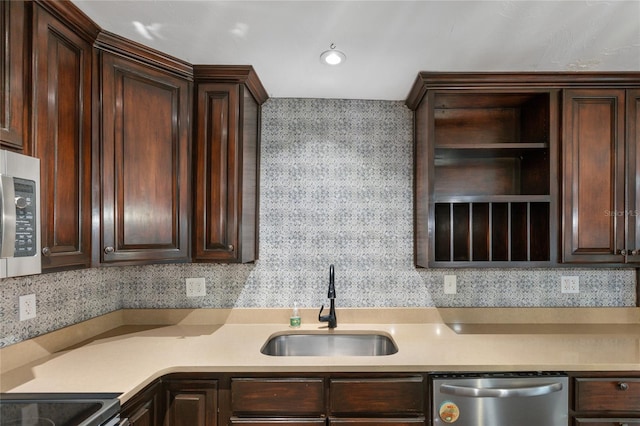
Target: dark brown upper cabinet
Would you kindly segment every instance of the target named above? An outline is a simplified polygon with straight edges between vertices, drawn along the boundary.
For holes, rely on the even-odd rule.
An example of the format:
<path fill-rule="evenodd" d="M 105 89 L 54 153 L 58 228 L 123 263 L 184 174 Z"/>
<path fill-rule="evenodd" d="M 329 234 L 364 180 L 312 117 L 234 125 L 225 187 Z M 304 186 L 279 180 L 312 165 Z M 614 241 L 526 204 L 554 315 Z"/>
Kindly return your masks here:
<path fill-rule="evenodd" d="M 466 74 L 420 73 L 406 104 L 415 110 L 415 264 L 420 267 L 437 266 L 449 267 L 466 266 L 519 266 L 548 265 L 556 260 L 557 222 L 557 153 L 559 126 L 559 89 L 530 86 L 525 74 Z"/>
<path fill-rule="evenodd" d="M 76 9 L 61 9 L 56 3 L 33 3 L 33 117 L 33 144 L 30 150 L 33 156 L 40 158 L 41 169 L 42 265 L 44 270 L 53 270 L 77 267 L 88 267 L 91 263 L 91 169 L 92 71 L 92 44 L 98 31 L 96 26 L 85 17 L 68 13 Z"/>
<path fill-rule="evenodd" d="M 94 262 L 110 264 L 184 262 L 189 260 L 189 245 L 191 185 L 190 112 L 192 97 L 191 65 L 103 31 L 96 41 L 100 74 L 98 85 L 97 133 L 94 160 L 94 181 L 98 183 L 94 203 L 97 207 L 94 218 Z"/>
<path fill-rule="evenodd" d="M 640 263 L 640 196 L 640 154 L 637 147 L 640 142 L 640 89 L 610 88 L 585 89 L 565 89 L 563 107 L 564 120 L 563 143 L 563 192 L 564 196 L 563 213 L 564 228 L 563 237 L 563 263 Z"/>
<path fill-rule="evenodd" d="M 194 147 L 194 171 L 193 262 L 252 262 L 258 258 L 258 193 L 261 105 L 269 97 L 251 66 L 194 66 L 194 77 L 196 88 Z"/>
<path fill-rule="evenodd" d="M 21 1 L 1 1 L 0 6 L 0 64 L 0 146 L 21 152 L 26 144 L 28 127 L 28 114 L 30 103 L 28 87 L 30 65 L 28 27 L 28 21 L 30 14 L 31 4 Z"/>

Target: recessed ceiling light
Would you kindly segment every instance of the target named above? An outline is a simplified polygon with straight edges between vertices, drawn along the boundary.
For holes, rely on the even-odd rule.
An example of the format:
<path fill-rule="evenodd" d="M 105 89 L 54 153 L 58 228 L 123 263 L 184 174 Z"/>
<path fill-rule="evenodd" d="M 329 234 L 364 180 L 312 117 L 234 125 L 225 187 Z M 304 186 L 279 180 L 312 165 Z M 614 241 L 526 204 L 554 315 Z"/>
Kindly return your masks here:
<path fill-rule="evenodd" d="M 329 50 L 325 51 L 320 55 L 320 59 L 322 63 L 329 65 L 334 66 L 338 65 L 346 61 L 346 55 L 340 51 L 335 49 L 336 45 L 332 43 Z"/>

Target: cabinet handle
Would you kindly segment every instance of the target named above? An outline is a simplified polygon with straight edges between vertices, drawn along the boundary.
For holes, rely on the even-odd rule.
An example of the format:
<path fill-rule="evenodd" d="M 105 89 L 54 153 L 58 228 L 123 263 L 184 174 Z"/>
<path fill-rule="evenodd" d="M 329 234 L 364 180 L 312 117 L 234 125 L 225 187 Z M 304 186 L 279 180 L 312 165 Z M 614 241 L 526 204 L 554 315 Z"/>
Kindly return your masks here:
<path fill-rule="evenodd" d="M 51 253 L 51 251 L 49 247 L 46 247 L 42 248 L 42 255 L 46 256 L 47 258 Z"/>
<path fill-rule="evenodd" d="M 628 390 L 629 387 L 627 383 L 623 382 L 619 382 L 617 386 L 619 390 L 624 391 Z"/>
<path fill-rule="evenodd" d="M 104 252 L 107 254 L 113 253 L 115 251 L 113 247 L 111 246 L 107 246 L 106 248 L 105 246 Z"/>

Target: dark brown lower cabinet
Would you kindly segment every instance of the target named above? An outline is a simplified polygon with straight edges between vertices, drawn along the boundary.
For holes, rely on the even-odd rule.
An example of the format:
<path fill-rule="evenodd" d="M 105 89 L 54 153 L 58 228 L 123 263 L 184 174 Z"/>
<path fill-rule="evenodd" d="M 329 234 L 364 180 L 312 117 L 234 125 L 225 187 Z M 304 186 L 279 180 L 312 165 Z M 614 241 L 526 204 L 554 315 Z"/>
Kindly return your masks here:
<path fill-rule="evenodd" d="M 141 391 L 123 405 L 121 412 L 121 417 L 129 420 L 130 426 L 154 426 L 162 424 L 161 409 L 161 381 L 156 381 Z"/>
<path fill-rule="evenodd" d="M 166 412 L 164 426 L 216 426 L 218 415 L 218 385 L 217 380 L 193 380 L 170 379 L 163 382 L 166 407 Z"/>
<path fill-rule="evenodd" d="M 356 426 L 415 426 L 428 424 L 426 412 L 429 405 L 425 374 L 395 375 L 382 375 L 375 373 L 310 373 L 302 376 L 285 373 L 274 375 L 258 373 L 249 376 L 224 373 L 184 373 L 165 376 L 136 395 L 123 406 L 122 417 L 128 419 L 132 426 L 210 426 L 225 425 L 248 426 L 322 426 L 350 424 Z"/>
<path fill-rule="evenodd" d="M 231 424 L 250 424 L 254 426 L 281 424 L 291 425 L 350 424 L 361 426 L 425 425 L 426 418 L 427 394 L 424 387 L 425 379 L 424 375 L 396 376 L 388 376 L 340 374 L 327 374 L 302 377 L 237 377 L 231 379 Z"/>
<path fill-rule="evenodd" d="M 571 373 L 571 412 L 573 421 L 571 425 L 607 426 L 640 425 L 640 372 L 596 372 L 592 373 Z"/>

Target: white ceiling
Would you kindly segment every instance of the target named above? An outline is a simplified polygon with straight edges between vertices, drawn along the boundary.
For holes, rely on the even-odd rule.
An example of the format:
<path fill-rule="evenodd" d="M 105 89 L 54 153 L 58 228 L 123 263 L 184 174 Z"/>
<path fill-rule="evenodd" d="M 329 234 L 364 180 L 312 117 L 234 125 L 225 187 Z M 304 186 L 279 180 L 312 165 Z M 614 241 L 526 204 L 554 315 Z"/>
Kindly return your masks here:
<path fill-rule="evenodd" d="M 291 97 L 404 100 L 419 71 L 640 71 L 640 0 L 490 1 L 368 0 L 316 1 L 306 0 L 274 1 L 161 0 L 155 1 L 71 0 L 104 29 L 167 53 L 193 64 L 218 64 L 253 65 L 271 97 Z M 347 61 L 338 68 L 320 64 L 319 56 L 332 42 L 347 55 Z"/>

